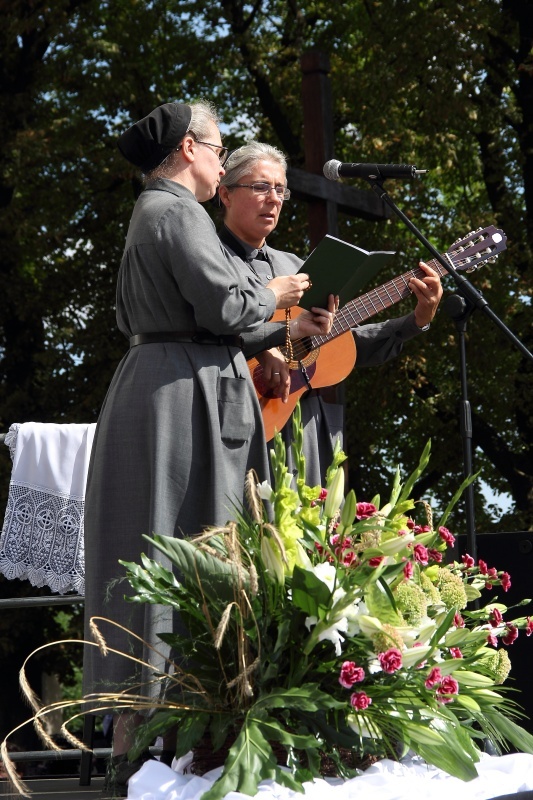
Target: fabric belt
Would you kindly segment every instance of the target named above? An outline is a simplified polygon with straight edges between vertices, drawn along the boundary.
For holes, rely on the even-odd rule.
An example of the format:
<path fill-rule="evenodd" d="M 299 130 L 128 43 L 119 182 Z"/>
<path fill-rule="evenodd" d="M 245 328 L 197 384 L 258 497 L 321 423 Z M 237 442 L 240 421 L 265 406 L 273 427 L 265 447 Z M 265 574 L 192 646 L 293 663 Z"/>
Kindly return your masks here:
<path fill-rule="evenodd" d="M 140 333 L 132 336 L 129 340 L 129 344 L 130 348 L 143 344 L 172 342 L 177 343 L 188 343 L 223 346 L 224 345 L 236 347 L 242 349 L 243 343 L 241 336 L 229 335 L 215 335 L 208 332 L 194 331 L 188 331 L 176 332 L 170 331 L 168 332 L 156 332 Z"/>

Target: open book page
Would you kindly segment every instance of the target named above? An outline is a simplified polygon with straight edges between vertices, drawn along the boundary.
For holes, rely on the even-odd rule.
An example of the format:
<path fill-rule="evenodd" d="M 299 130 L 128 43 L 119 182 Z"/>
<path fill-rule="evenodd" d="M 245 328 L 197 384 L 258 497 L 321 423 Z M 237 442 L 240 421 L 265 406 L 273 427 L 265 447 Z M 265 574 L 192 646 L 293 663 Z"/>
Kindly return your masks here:
<path fill-rule="evenodd" d="M 341 240 L 328 234 L 323 238 L 304 263 L 300 271 L 309 274 L 313 285 L 303 296 L 299 305 L 304 308 L 309 309 L 314 306 L 323 308 L 327 306 L 328 294 L 339 294 L 341 307 L 362 292 L 363 288 L 381 269 L 390 258 L 394 255 L 394 251 L 378 251 L 370 252 Z"/>

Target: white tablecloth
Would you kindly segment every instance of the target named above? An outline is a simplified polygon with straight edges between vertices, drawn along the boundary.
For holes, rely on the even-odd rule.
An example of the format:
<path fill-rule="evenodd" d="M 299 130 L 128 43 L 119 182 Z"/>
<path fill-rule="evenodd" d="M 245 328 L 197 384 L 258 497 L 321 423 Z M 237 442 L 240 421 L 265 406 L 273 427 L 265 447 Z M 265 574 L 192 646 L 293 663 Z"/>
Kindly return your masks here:
<path fill-rule="evenodd" d="M 265 781 L 260 784 L 257 797 L 262 800 L 331 800 L 419 800 L 489 800 L 496 797 L 533 789 L 533 756 L 525 754 L 513 754 L 497 757 L 483 754 L 477 767 L 478 777 L 471 781 L 464 782 L 424 763 L 416 757 L 405 759 L 400 763 L 385 759 L 376 763 L 359 776 L 345 781 L 338 779 L 319 779 L 305 784 L 305 795 L 299 794 L 271 781 Z M 202 777 L 177 772 L 155 760 L 146 762 L 140 770 L 130 780 L 128 786 L 128 800 L 199 800 L 220 774 L 221 768 L 214 770 Z M 237 792 L 226 795 L 226 800 L 249 800 L 248 796 Z"/>
<path fill-rule="evenodd" d="M 12 424 L 4 442 L 9 447 L 13 463 L 6 511 L 0 542 L 0 572 L 7 578 L 27 579 L 35 586 L 49 586 L 53 592 L 64 593 L 70 591 L 84 594 L 84 560 L 83 527 L 84 500 L 89 460 L 96 424 L 61 424 L 28 422 Z"/>

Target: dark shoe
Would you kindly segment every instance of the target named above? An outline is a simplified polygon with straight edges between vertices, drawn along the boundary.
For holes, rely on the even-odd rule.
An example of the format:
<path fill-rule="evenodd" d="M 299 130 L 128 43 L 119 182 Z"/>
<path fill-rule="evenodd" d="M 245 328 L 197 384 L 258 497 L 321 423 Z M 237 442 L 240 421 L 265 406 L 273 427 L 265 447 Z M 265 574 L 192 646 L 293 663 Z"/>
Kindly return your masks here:
<path fill-rule="evenodd" d="M 175 757 L 175 750 L 167 750 L 163 749 L 159 757 L 160 762 L 170 767 L 172 766 L 172 763 Z"/>
<path fill-rule="evenodd" d="M 134 761 L 129 761 L 126 754 L 112 757 L 108 763 L 102 791 L 99 797 L 106 800 L 115 800 L 119 798 L 127 797 L 128 791 L 128 780 L 142 767 L 145 762 L 151 758 L 150 754 L 146 753 Z"/>

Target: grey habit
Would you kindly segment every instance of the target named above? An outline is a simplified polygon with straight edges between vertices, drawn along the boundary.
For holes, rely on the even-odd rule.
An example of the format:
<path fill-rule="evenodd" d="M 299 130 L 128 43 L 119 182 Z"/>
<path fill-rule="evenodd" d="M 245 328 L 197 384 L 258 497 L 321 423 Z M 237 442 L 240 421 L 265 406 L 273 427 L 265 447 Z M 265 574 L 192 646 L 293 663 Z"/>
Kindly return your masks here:
<path fill-rule="evenodd" d="M 86 585 L 85 626 L 93 615 L 109 617 L 165 653 L 156 633 L 172 630 L 173 615 L 167 607 L 126 603 L 123 598 L 134 593 L 127 582 L 110 585 L 126 572 L 117 560 L 140 562 L 141 551 L 163 563 L 163 557 L 141 537 L 154 533 L 180 537 L 199 533 L 207 526 L 223 524 L 234 517 L 233 508 L 242 504 L 245 475 L 252 466 L 262 479 L 268 476 L 268 461 L 260 410 L 241 348 L 226 345 L 157 342 L 129 348 L 117 368 L 100 413 L 88 475 L 85 522 Z M 275 294 L 259 285 L 254 275 L 224 253 L 209 215 L 187 188 L 170 180 L 156 180 L 143 191 L 134 208 L 118 278 L 117 293 L 117 322 L 126 338 L 138 333 L 176 331 L 207 331 L 219 335 L 236 335 L 259 328 L 275 311 Z M 84 692 L 127 689 L 136 666 L 131 660 L 112 655 L 102 657 L 96 648 L 87 646 L 84 663 Z M 108 623 L 98 623 L 109 647 L 144 658 L 163 669 L 166 662 Z"/>
<path fill-rule="evenodd" d="M 324 485 L 325 473 L 331 462 L 335 441 L 339 438 L 342 446 L 344 411 L 342 403 L 328 401 L 333 393 L 320 391 L 311 395 L 303 395 L 300 401 L 304 431 L 304 453 L 306 460 L 306 481 L 308 485 Z M 422 332 L 416 324 L 414 312 L 404 316 L 378 323 L 364 325 L 353 330 L 357 351 L 357 366 L 377 366 L 399 355 L 405 342 Z M 304 261 L 293 254 L 278 250 L 266 245 L 259 251 L 236 237 L 245 253 L 245 259 L 240 258 L 228 243 L 224 243 L 225 248 L 244 272 L 251 272 L 264 286 L 275 276 L 294 274 L 302 267 Z M 281 322 L 267 323 L 244 335 L 246 357 L 249 358 L 264 350 L 285 344 L 285 324 Z M 281 431 L 287 448 L 287 461 L 292 470 L 293 466 L 290 444 L 292 440 L 292 422 L 290 419 Z"/>

